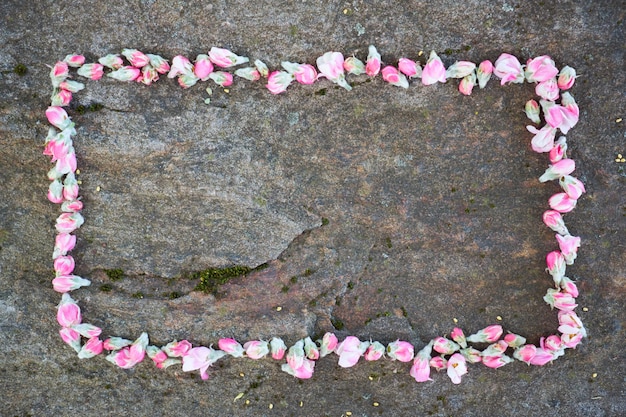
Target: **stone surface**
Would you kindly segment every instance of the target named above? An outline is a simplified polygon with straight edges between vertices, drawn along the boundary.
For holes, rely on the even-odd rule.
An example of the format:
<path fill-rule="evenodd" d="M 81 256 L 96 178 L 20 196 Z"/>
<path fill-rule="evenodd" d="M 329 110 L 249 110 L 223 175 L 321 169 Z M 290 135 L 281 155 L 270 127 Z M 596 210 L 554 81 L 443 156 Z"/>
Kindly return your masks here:
<path fill-rule="evenodd" d="M 626 164 L 615 163 L 617 153 L 626 154 L 623 115 L 624 14 L 620 2 L 406 2 L 258 2 L 72 1 L 10 2 L 0 4 L 0 146 L 0 324 L 4 341 L 0 350 L 1 414 L 6 416 L 91 414 L 186 415 L 400 415 L 618 415 L 626 413 L 624 339 Z M 206 382 L 177 368 L 159 372 L 149 362 L 124 372 L 100 358 L 81 362 L 58 338 L 55 309 L 60 297 L 49 288 L 56 208 L 45 200 L 49 162 L 40 154 L 47 129 L 44 111 L 49 101 L 48 65 L 75 51 L 93 59 L 129 46 L 168 57 L 205 53 L 212 46 L 227 47 L 277 68 L 281 60 L 310 62 L 327 50 L 365 58 L 370 43 L 376 44 L 385 62 L 435 49 L 447 65 L 457 60 L 494 60 L 505 50 L 523 59 L 549 53 L 559 66 L 570 65 L 581 75 L 572 91 L 582 110 L 580 123 L 569 133 L 570 153 L 588 190 L 566 222 L 584 242 L 576 264 L 568 270 L 581 288 L 580 305 L 589 336 L 581 346 L 549 366 L 538 368 L 516 363 L 498 370 L 473 365 L 461 386 L 453 386 L 445 375 L 434 375 L 435 383 L 416 384 L 408 374 L 409 365 L 387 361 L 340 369 L 334 356 L 319 361 L 312 381 L 295 381 L 271 361 L 220 360 Z M 326 82 L 291 87 L 286 94 L 274 98 L 261 85 L 240 81 L 226 92 L 214 86 L 211 105 L 204 104 L 206 83 L 184 91 L 165 78 L 150 88 L 108 80 L 89 82 L 69 112 L 79 128 L 76 138 L 86 222 L 78 233 L 77 272 L 93 280 L 93 285 L 76 293 L 85 317 L 109 334 L 133 338 L 147 330 L 156 345 L 184 337 L 197 344 L 215 344 L 220 336 L 243 340 L 281 336 L 289 342 L 329 330 L 387 342 L 400 338 L 421 347 L 428 339 L 451 332 L 455 318 L 468 333 L 501 319 L 505 329 L 528 336 L 531 343 L 556 330 L 556 316 L 541 299 L 552 280 L 544 271 L 543 257 L 556 243 L 539 218 L 557 185 L 536 182 L 547 161 L 530 150 L 523 103 L 534 94 L 530 85 L 499 87 L 496 80 L 467 98 L 458 94 L 455 82 L 425 88 L 415 82 L 405 91 L 361 76 L 350 94 Z M 185 273 L 234 264 L 266 268 L 230 281 L 214 296 L 195 292 Z M 103 270 L 120 268 L 124 279 L 113 282 Z M 81 113 L 76 106 L 102 103 L 103 110 Z M 18 63 L 28 68 L 24 77 L 12 72 Z"/>

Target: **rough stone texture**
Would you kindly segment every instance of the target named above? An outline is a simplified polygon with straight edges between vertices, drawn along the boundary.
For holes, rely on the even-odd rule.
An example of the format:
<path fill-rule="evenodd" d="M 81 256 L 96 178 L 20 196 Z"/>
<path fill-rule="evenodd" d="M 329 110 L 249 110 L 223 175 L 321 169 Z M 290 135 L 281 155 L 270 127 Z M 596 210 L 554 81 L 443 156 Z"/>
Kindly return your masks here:
<path fill-rule="evenodd" d="M 0 6 L 0 146 L 0 323 L 3 339 L 0 355 L 1 415 L 124 415 L 291 415 L 322 416 L 425 415 L 458 416 L 535 415 L 610 416 L 626 414 L 624 337 L 626 166 L 613 160 L 624 148 L 624 86 L 623 5 L 619 2 L 470 1 L 410 2 L 315 1 L 181 2 L 155 0 L 90 2 L 5 0 Z M 495 59 L 503 50 L 525 58 L 549 53 L 559 66 L 572 65 L 581 75 L 572 91 L 582 110 L 580 123 L 569 133 L 570 151 L 588 191 L 566 223 L 584 242 L 578 261 L 568 271 L 581 287 L 580 307 L 590 338 L 550 366 L 538 368 L 516 363 L 496 371 L 473 365 L 461 386 L 453 386 L 445 375 L 434 375 L 435 383 L 417 384 L 408 375 L 409 365 L 387 361 L 341 370 L 333 357 L 319 361 L 312 381 L 296 382 L 271 361 L 221 360 L 207 383 L 176 368 L 158 372 L 148 361 L 129 371 L 118 370 L 100 358 L 82 362 L 59 340 L 54 312 L 60 297 L 49 288 L 56 208 L 45 200 L 47 161 L 40 151 L 47 129 L 44 113 L 50 90 L 47 66 L 75 51 L 91 59 L 129 47 L 166 56 L 203 54 L 212 46 L 227 47 L 276 68 L 282 60 L 309 62 L 329 49 L 365 58 L 370 42 L 376 45 L 387 63 L 434 48 L 448 65 L 457 60 Z M 541 299 L 552 280 L 543 271 L 543 256 L 556 245 L 539 218 L 556 186 L 537 183 L 547 161 L 530 150 L 523 105 L 533 92 L 531 86 L 497 86 L 497 81 L 468 97 L 459 96 L 454 82 L 427 88 L 415 83 L 406 91 L 363 78 L 350 94 L 326 82 L 290 88 L 287 94 L 274 98 L 259 84 L 239 82 L 227 93 L 216 87 L 211 105 L 204 105 L 206 83 L 184 91 L 165 78 L 151 88 L 107 80 L 89 83 L 74 105 L 104 104 L 103 111 L 71 114 L 79 129 L 75 142 L 79 158 L 86 222 L 79 232 L 78 271 L 95 284 L 76 293 L 88 321 L 104 327 L 105 334 L 133 338 L 146 329 L 156 344 L 186 337 L 195 343 L 215 344 L 219 337 L 266 338 L 276 334 L 292 342 L 307 334 L 318 335 L 343 323 L 339 336 L 351 334 L 388 342 L 401 338 L 419 345 L 452 329 L 454 318 L 469 333 L 502 318 L 505 329 L 527 335 L 532 343 L 556 330 L 555 316 Z M 238 264 L 255 267 L 265 262 L 269 267 L 223 285 L 217 298 L 190 291 L 194 284 L 180 277 L 187 272 Z M 125 279 L 111 282 L 102 270 L 123 269 Z M 24 77 L 12 72 L 19 62 L 29 69 Z"/>

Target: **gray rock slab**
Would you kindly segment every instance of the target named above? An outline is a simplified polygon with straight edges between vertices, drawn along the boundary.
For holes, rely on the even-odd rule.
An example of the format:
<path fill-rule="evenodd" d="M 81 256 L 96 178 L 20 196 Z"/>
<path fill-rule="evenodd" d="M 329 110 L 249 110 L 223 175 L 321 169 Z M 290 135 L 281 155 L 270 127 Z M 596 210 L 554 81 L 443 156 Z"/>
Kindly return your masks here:
<path fill-rule="evenodd" d="M 0 5 L 0 326 L 3 338 L 0 353 L 1 416 L 98 415 L 187 415 L 384 416 L 626 415 L 624 339 L 626 164 L 614 161 L 618 153 L 626 155 L 624 127 L 624 47 L 623 4 L 611 1 L 334 2 L 330 1 L 185 2 L 156 0 L 91 2 L 7 0 Z M 329 49 L 365 58 L 369 44 L 375 44 L 387 64 L 434 48 L 447 66 L 458 60 L 494 60 L 504 51 L 524 59 L 548 53 L 559 66 L 574 66 L 580 76 L 572 91 L 581 109 L 580 123 L 568 134 L 569 152 L 588 191 L 565 222 L 584 241 L 578 259 L 568 272 L 580 287 L 579 310 L 590 335 L 580 347 L 546 367 L 530 367 L 518 362 L 497 370 L 474 365 L 458 387 L 443 374 L 434 375 L 435 383 L 418 384 L 408 375 L 409 365 L 386 360 L 341 370 L 332 356 L 319 361 L 312 380 L 298 381 L 280 371 L 277 362 L 224 359 L 215 364 L 208 382 L 174 367 L 161 372 L 147 361 L 126 372 L 101 359 L 81 360 L 59 339 L 55 313 L 59 297 L 51 288 L 51 255 L 57 209 L 46 200 L 48 160 L 41 153 L 48 126 L 44 114 L 50 95 L 48 65 L 75 51 L 91 59 L 129 47 L 169 57 L 205 53 L 213 46 L 226 47 L 277 69 L 281 60 L 311 63 Z M 77 126 L 76 144 L 86 224 L 78 231 L 77 273 L 94 281 L 92 286 L 75 292 L 86 318 L 109 334 L 132 338 L 147 330 L 155 345 L 186 337 L 195 344 L 215 345 L 221 336 L 243 340 L 281 336 L 288 342 L 329 331 L 387 343 L 400 338 L 419 346 L 459 325 L 469 333 L 496 322 L 536 343 L 557 328 L 556 314 L 541 300 L 552 279 L 543 272 L 545 254 L 557 246 L 539 218 L 557 185 L 537 183 L 547 161 L 530 150 L 523 105 L 533 94 L 532 85 L 499 87 L 497 79 L 468 97 L 458 94 L 455 82 L 425 88 L 415 81 L 407 91 L 384 84 L 380 76 L 370 81 L 358 76 L 350 94 L 325 81 L 309 86 L 291 86 L 285 95 L 271 96 L 261 84 L 239 81 L 226 92 L 216 86 L 210 104 L 204 104 L 206 83 L 184 90 L 165 78 L 150 87 L 107 80 L 86 83 L 69 112 Z M 230 265 L 263 266 L 267 267 L 226 283 L 216 296 L 194 291 L 186 273 Z M 103 270 L 122 269 L 125 278 L 113 282 Z M 100 111 L 78 111 L 95 103 L 104 105 Z M 19 63 L 28 69 L 22 77 L 13 71 Z"/>

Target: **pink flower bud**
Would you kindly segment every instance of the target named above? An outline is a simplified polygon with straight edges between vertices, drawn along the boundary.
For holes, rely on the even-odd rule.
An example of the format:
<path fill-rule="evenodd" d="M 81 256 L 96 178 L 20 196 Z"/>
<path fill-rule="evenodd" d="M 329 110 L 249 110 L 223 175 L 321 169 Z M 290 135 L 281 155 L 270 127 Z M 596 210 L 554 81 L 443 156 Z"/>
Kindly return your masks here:
<path fill-rule="evenodd" d="M 545 100 L 552 101 L 556 101 L 559 97 L 559 89 L 555 78 L 538 83 L 535 89 L 536 94 Z"/>
<path fill-rule="evenodd" d="M 94 325 L 86 323 L 82 323 L 71 326 L 76 331 L 82 336 L 86 338 L 90 338 L 100 336 L 102 329 Z"/>
<path fill-rule="evenodd" d="M 581 238 L 568 235 L 563 236 L 557 233 L 556 238 L 559 244 L 560 249 L 564 257 L 565 261 L 567 265 L 572 265 L 577 256 L 577 251 L 580 246 Z"/>
<path fill-rule="evenodd" d="M 312 65 L 306 64 L 301 64 L 298 68 L 294 73 L 296 81 L 300 83 L 305 85 L 312 84 L 317 80 L 317 73 L 315 69 Z"/>
<path fill-rule="evenodd" d="M 566 111 L 572 115 L 577 120 L 579 116 L 579 109 L 577 104 L 573 97 L 570 93 L 566 92 L 562 94 L 561 105 L 565 107 Z"/>
<path fill-rule="evenodd" d="M 109 54 L 99 59 L 98 62 L 104 66 L 114 70 L 121 68 L 124 64 L 123 60 L 122 59 L 119 55 L 115 54 Z"/>
<path fill-rule="evenodd" d="M 82 66 L 77 70 L 77 74 L 89 79 L 94 80 L 99 80 L 104 74 L 103 65 L 98 63 L 87 64 Z"/>
<path fill-rule="evenodd" d="M 56 163 L 55 168 L 56 172 L 60 174 L 67 174 L 71 172 L 75 172 L 77 168 L 77 164 L 76 157 L 73 147 L 70 147 L 67 154 L 59 158 Z"/>
<path fill-rule="evenodd" d="M 229 73 L 220 71 L 216 71 L 209 74 L 209 78 L 212 80 L 217 84 L 222 87 L 227 87 L 233 84 L 233 75 Z"/>
<path fill-rule="evenodd" d="M 63 342 L 71 346 L 76 352 L 80 352 L 81 348 L 80 342 L 81 338 L 80 334 L 74 330 L 68 327 L 63 327 L 59 332 Z"/>
<path fill-rule="evenodd" d="M 564 277 L 566 268 L 565 259 L 562 253 L 558 251 L 552 251 L 546 255 L 547 270 L 553 278 L 556 284 L 560 284 L 562 278 Z"/>
<path fill-rule="evenodd" d="M 582 334 L 585 338 L 587 334 L 582 322 L 575 312 L 571 311 L 559 311 L 558 318 L 560 326 L 559 325 L 558 331 L 564 334 L 573 335 Z"/>
<path fill-rule="evenodd" d="M 560 129 L 566 135 L 570 129 L 577 124 L 579 118 L 578 115 L 568 110 L 567 108 L 550 101 L 541 100 L 541 104 L 544 114 L 546 122 L 551 126 Z"/>
<path fill-rule="evenodd" d="M 58 305 L 57 316 L 57 320 L 59 324 L 63 327 L 71 327 L 81 323 L 82 319 L 80 307 L 76 303 L 69 295 L 68 293 L 64 293 L 61 300 L 60 304 Z"/>
<path fill-rule="evenodd" d="M 526 65 L 525 74 L 526 80 L 529 82 L 543 82 L 551 79 L 557 75 L 558 71 L 553 60 L 548 56 L 544 55 L 528 60 Z"/>
<path fill-rule="evenodd" d="M 560 282 L 561 289 L 565 292 L 569 294 L 574 298 L 577 298 L 579 294 L 576 284 L 569 278 L 567 277 L 563 277 Z"/>
<path fill-rule="evenodd" d="M 69 91 L 73 93 L 83 90 L 84 88 L 85 87 L 83 83 L 78 82 L 71 80 L 65 80 L 59 84 L 59 88 Z"/>
<path fill-rule="evenodd" d="M 511 358 L 506 355 L 494 355 L 490 356 L 482 356 L 482 363 L 486 366 L 490 368 L 496 369 L 509 363 L 513 361 Z"/>
<path fill-rule="evenodd" d="M 204 81 L 208 80 L 210 75 L 214 70 L 213 64 L 210 60 L 208 55 L 199 54 L 196 59 L 193 71 L 196 77 Z"/>
<path fill-rule="evenodd" d="M 64 212 L 78 212 L 82 210 L 83 208 L 83 203 L 79 200 L 74 200 L 70 201 L 64 201 L 61 206 L 61 210 Z"/>
<path fill-rule="evenodd" d="M 107 74 L 107 76 L 120 81 L 133 81 L 137 79 L 141 74 L 141 70 L 133 66 L 124 66 Z"/>
<path fill-rule="evenodd" d="M 47 195 L 48 200 L 56 204 L 62 203 L 64 199 L 63 196 L 63 187 L 62 183 L 58 180 L 53 180 L 50 184 Z"/>
<path fill-rule="evenodd" d="M 549 288 L 546 294 L 543 298 L 546 303 L 552 307 L 550 308 L 556 308 L 563 311 L 572 311 L 577 305 L 572 295 L 555 289 Z"/>
<path fill-rule="evenodd" d="M 189 88 L 196 84 L 199 79 L 192 73 L 188 74 L 184 74 L 178 77 L 177 81 L 178 81 L 179 86 L 185 89 Z"/>
<path fill-rule="evenodd" d="M 80 213 L 63 213 L 57 218 L 55 228 L 60 233 L 70 233 L 79 228 L 84 223 L 84 219 Z"/>
<path fill-rule="evenodd" d="M 365 64 L 360 60 L 353 56 L 345 59 L 343 66 L 345 70 L 348 74 L 356 75 L 360 75 L 365 73 Z"/>
<path fill-rule="evenodd" d="M 70 275 L 73 271 L 75 266 L 75 262 L 72 256 L 60 256 L 54 260 L 54 269 L 57 276 Z"/>
<path fill-rule="evenodd" d="M 525 107 L 525 112 L 528 118 L 533 122 L 537 124 L 541 123 L 540 122 L 539 114 L 540 114 L 539 104 L 534 100 L 530 99 L 532 100 L 527 101 Z"/>
<path fill-rule="evenodd" d="M 454 353 L 448 361 L 447 366 L 447 374 L 451 380 L 455 384 L 459 384 L 461 381 L 461 377 L 467 373 L 467 369 L 466 362 L 465 358 L 459 353 Z"/>
<path fill-rule="evenodd" d="M 501 79 L 501 85 L 508 83 L 524 83 L 524 73 L 521 64 L 515 56 L 504 53 L 496 60 L 493 72 L 497 77 Z"/>
<path fill-rule="evenodd" d="M 105 340 L 104 339 L 103 345 L 104 350 L 113 351 L 119 350 L 125 347 L 130 345 L 133 341 L 125 339 L 118 337 L 112 337 Z"/>
<path fill-rule="evenodd" d="M 370 45 L 368 49 L 368 56 L 366 62 L 365 71 L 368 76 L 373 77 L 377 75 L 380 71 L 381 65 L 381 56 L 373 45 Z"/>
<path fill-rule="evenodd" d="M 150 65 L 145 65 L 141 70 L 141 75 L 134 81 L 143 83 L 145 85 L 150 85 L 154 82 L 158 81 L 159 75 L 157 71 Z"/>
<path fill-rule="evenodd" d="M 551 335 L 546 338 L 541 337 L 540 344 L 541 348 L 542 348 L 548 351 L 558 351 L 562 349 L 562 345 L 561 338 L 557 335 Z"/>
<path fill-rule="evenodd" d="M 252 67 L 245 67 L 247 68 L 242 68 L 238 69 L 235 71 L 235 75 L 248 80 L 251 81 L 256 81 L 260 79 L 261 78 L 261 74 L 260 73 L 256 68 Z"/>
<path fill-rule="evenodd" d="M 71 120 L 64 109 L 62 107 L 54 106 L 50 106 L 46 111 L 46 116 L 50 124 L 51 124 L 61 130 L 63 130 L 71 126 L 72 123 Z"/>
<path fill-rule="evenodd" d="M 343 55 L 339 52 L 334 52 L 328 52 L 317 58 L 316 63 L 320 73 L 319 77 L 325 77 L 334 83 L 335 83 L 349 91 L 353 88 L 345 81 L 345 75 L 343 66 L 344 60 Z"/>
<path fill-rule="evenodd" d="M 161 349 L 170 357 L 182 357 L 188 354 L 192 347 L 191 343 L 186 340 L 180 341 L 174 341 L 169 343 Z"/>
<path fill-rule="evenodd" d="M 169 63 L 165 59 L 158 55 L 148 54 L 145 55 L 149 58 L 149 64 L 160 74 L 165 74 L 169 72 L 170 71 L 170 67 Z"/>
<path fill-rule="evenodd" d="M 221 338 L 218 342 L 219 349 L 236 358 L 243 357 L 244 352 L 244 348 L 235 339 L 229 338 Z"/>
<path fill-rule="evenodd" d="M 74 200 L 78 197 L 79 188 L 73 172 L 69 172 L 66 176 L 63 183 L 63 195 L 64 199 L 69 201 Z"/>
<path fill-rule="evenodd" d="M 431 51 L 429 58 L 427 62 L 422 71 L 422 75 L 421 79 L 423 85 L 431 85 L 437 82 L 446 83 L 446 71 L 444 66 L 441 60 L 435 51 Z"/>
<path fill-rule="evenodd" d="M 447 355 L 451 354 L 459 350 L 460 346 L 456 343 L 444 337 L 438 337 L 434 339 L 433 348 L 436 351 L 442 354 Z"/>
<path fill-rule="evenodd" d="M 406 58 L 400 58 L 398 62 L 398 68 L 400 72 L 401 72 L 409 78 L 417 78 L 421 77 L 422 73 L 422 69 L 420 65 L 414 61 Z"/>
<path fill-rule="evenodd" d="M 103 342 L 97 337 L 93 337 L 88 340 L 86 344 L 82 346 L 81 350 L 78 353 L 78 358 L 83 359 L 91 358 L 98 355 L 102 353 L 103 349 Z"/>
<path fill-rule="evenodd" d="M 466 338 L 467 342 L 478 343 L 492 343 L 498 340 L 504 331 L 500 325 L 491 325 Z"/>
<path fill-rule="evenodd" d="M 386 349 L 380 342 L 375 341 L 370 344 L 366 350 L 363 356 L 366 361 L 374 361 L 378 360 L 383 357 Z"/>
<path fill-rule="evenodd" d="M 56 236 L 55 241 L 55 245 L 54 249 L 53 260 L 60 256 L 65 255 L 75 247 L 76 241 L 76 235 L 71 235 L 67 233 L 61 233 Z"/>
<path fill-rule="evenodd" d="M 397 341 L 390 343 L 387 348 L 387 356 L 393 360 L 397 360 L 401 362 L 409 362 L 413 359 L 414 355 L 414 349 L 412 345 L 408 342 L 402 341 L 397 340 Z"/>
<path fill-rule="evenodd" d="M 488 346 L 481 354 L 483 357 L 492 356 L 498 356 L 503 354 L 508 349 L 508 345 L 505 340 L 500 340 Z"/>
<path fill-rule="evenodd" d="M 442 355 L 440 356 L 436 356 L 431 358 L 429 362 L 429 365 L 439 371 L 446 369 L 447 365 L 447 361 Z"/>
<path fill-rule="evenodd" d="M 398 71 L 395 67 L 391 66 L 387 66 L 383 68 L 382 73 L 383 80 L 395 86 L 401 87 L 406 89 L 409 86 L 406 77 Z"/>
<path fill-rule="evenodd" d="M 51 96 L 51 105 L 54 106 L 68 106 L 70 103 L 72 98 L 72 94 L 71 92 L 67 90 L 62 89 L 57 91 Z"/>
<path fill-rule="evenodd" d="M 493 72 L 493 65 L 490 61 L 486 60 L 480 63 L 477 70 L 477 78 L 479 86 L 482 90 L 484 88 L 491 77 L 491 75 Z"/>
<path fill-rule="evenodd" d="M 149 64 L 150 58 L 141 52 L 135 49 L 122 49 L 122 55 L 129 61 L 132 66 L 137 68 L 141 68 Z"/>
<path fill-rule="evenodd" d="M 531 365 L 542 366 L 550 362 L 554 359 L 552 353 L 541 348 L 536 348 L 536 350 L 535 355 L 531 358 L 530 363 Z"/>
<path fill-rule="evenodd" d="M 566 90 L 570 89 L 573 85 L 575 81 L 576 77 L 576 73 L 575 69 L 568 66 L 563 67 L 558 75 L 557 86 L 562 90 Z"/>
<path fill-rule="evenodd" d="M 320 357 L 325 357 L 330 353 L 334 351 L 338 344 L 338 338 L 332 333 L 328 332 L 324 334 L 324 335 L 321 341 L 317 341 L 320 345 Z"/>
<path fill-rule="evenodd" d="M 572 199 L 565 193 L 558 193 L 549 198 L 549 205 L 552 209 L 561 213 L 566 213 L 571 211 L 575 208 L 577 200 L 576 199 Z"/>
<path fill-rule="evenodd" d="M 566 137 L 561 135 L 552 148 L 549 153 L 549 158 L 551 163 L 555 163 L 559 161 L 564 158 L 566 153 L 567 148 Z"/>
<path fill-rule="evenodd" d="M 579 180 L 569 175 L 565 175 L 559 179 L 559 183 L 564 192 L 571 198 L 576 200 L 586 191 L 583 183 Z"/>
<path fill-rule="evenodd" d="M 416 355 L 413 364 L 410 371 L 410 375 L 418 382 L 424 382 L 432 379 L 430 377 L 430 357 L 432 350 L 432 342 L 431 342 L 419 351 Z"/>
<path fill-rule="evenodd" d="M 281 369 L 285 372 L 297 378 L 302 379 L 308 379 L 312 377 L 314 370 L 315 362 L 308 359 L 304 359 L 299 367 L 293 368 L 289 363 L 281 365 Z"/>
<path fill-rule="evenodd" d="M 575 161 L 571 159 L 561 159 L 555 163 L 550 165 L 539 179 L 540 182 L 545 182 L 559 178 L 571 174 L 575 169 Z"/>
<path fill-rule="evenodd" d="M 76 68 L 80 67 L 84 64 L 85 60 L 85 56 L 76 54 L 72 54 L 66 56 L 63 61 L 67 63 L 70 67 Z"/>
<path fill-rule="evenodd" d="M 267 342 L 263 341 L 247 341 L 243 346 L 244 351 L 245 349 L 246 356 L 252 359 L 259 359 L 265 357 L 269 352 L 269 347 Z"/>
<path fill-rule="evenodd" d="M 281 338 L 274 337 L 270 342 L 270 347 L 272 358 L 276 360 L 280 360 L 283 358 L 285 353 L 287 349 L 287 347 L 284 342 Z"/>
<path fill-rule="evenodd" d="M 537 353 L 537 346 L 530 344 L 528 345 L 524 345 L 515 350 L 513 356 L 517 359 L 526 363 L 530 365 L 531 361 Z"/>
<path fill-rule="evenodd" d="M 66 79 L 69 75 L 69 71 L 68 64 L 60 61 L 55 64 L 51 70 L 50 75 L 51 81 L 54 88 L 58 87 L 60 83 Z"/>
<path fill-rule="evenodd" d="M 577 334 L 565 334 L 561 336 L 561 338 L 564 348 L 574 348 L 581 342 L 583 337 L 585 337 L 583 334 L 579 333 Z"/>
<path fill-rule="evenodd" d="M 316 360 L 320 357 L 319 350 L 317 346 L 312 340 L 311 338 L 307 336 L 304 340 L 304 351 L 307 358 L 312 360 Z"/>
<path fill-rule="evenodd" d="M 291 369 L 295 370 L 301 368 L 305 362 L 304 341 L 301 339 L 295 343 L 292 347 L 290 347 L 287 353 L 286 358 L 287 363 Z"/>
<path fill-rule="evenodd" d="M 53 288 L 56 292 L 65 293 L 75 290 L 81 287 L 90 285 L 90 281 L 75 275 L 60 275 L 52 280 Z"/>
<path fill-rule="evenodd" d="M 353 336 L 348 336 L 344 341 L 339 344 L 335 350 L 335 352 L 339 357 L 339 366 L 345 368 L 354 366 L 358 361 L 360 357 L 366 350 L 369 345 L 369 342 L 362 342 L 357 338 Z"/>
<path fill-rule="evenodd" d="M 472 73 L 462 79 L 459 85 L 459 91 L 461 94 L 469 96 L 472 92 L 474 87 L 476 84 L 476 77 L 475 73 Z"/>
<path fill-rule="evenodd" d="M 156 346 L 150 345 L 152 346 L 147 346 L 146 351 L 147 356 L 151 359 L 152 359 L 155 364 L 158 368 L 162 368 L 161 364 L 162 364 L 168 359 L 168 355 L 161 349 Z"/>
<path fill-rule="evenodd" d="M 534 151 L 540 153 L 549 152 L 553 148 L 556 131 L 556 129 L 546 124 L 542 129 L 538 130 L 534 126 L 526 126 L 527 130 L 535 135 L 531 141 L 531 146 Z"/>
<path fill-rule="evenodd" d="M 279 94 L 285 91 L 294 79 L 293 75 L 289 74 L 288 72 L 282 71 L 274 71 L 269 75 L 268 80 L 266 87 L 273 94 Z"/>
<path fill-rule="evenodd" d="M 249 62 L 249 60 L 247 57 L 239 56 L 228 50 L 227 49 L 212 47 L 208 54 L 210 59 L 213 63 L 219 67 L 226 68 Z"/>
<path fill-rule="evenodd" d="M 123 369 L 128 369 L 133 367 L 144 359 L 148 342 L 148 336 L 145 332 L 140 337 L 128 347 L 125 347 L 118 351 L 110 354 L 106 359 Z"/>
<path fill-rule="evenodd" d="M 472 62 L 466 61 L 458 61 L 447 68 L 446 72 L 446 78 L 464 78 L 469 75 L 474 73 L 476 68 L 476 64 Z"/>

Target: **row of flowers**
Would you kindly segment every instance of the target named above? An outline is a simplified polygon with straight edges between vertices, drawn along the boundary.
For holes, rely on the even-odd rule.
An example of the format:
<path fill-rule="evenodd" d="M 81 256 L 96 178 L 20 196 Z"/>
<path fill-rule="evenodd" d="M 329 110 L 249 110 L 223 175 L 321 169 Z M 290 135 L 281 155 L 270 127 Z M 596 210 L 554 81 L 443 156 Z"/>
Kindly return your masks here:
<path fill-rule="evenodd" d="M 282 62 L 282 70 L 271 72 L 261 60 L 255 60 L 253 66 L 242 66 L 251 60 L 221 48 L 214 48 L 192 61 L 181 55 L 174 57 L 171 64 L 163 57 L 125 48 L 121 55 L 111 54 L 87 64 L 83 55 L 70 55 L 53 66 L 50 73 L 53 92 L 46 116 L 51 125 L 45 143 L 44 154 L 50 156 L 54 165 L 48 172 L 49 181 L 48 200 L 61 206 L 61 213 L 56 221 L 57 234 L 53 251 L 55 277 L 52 281 L 53 289 L 63 295 L 56 314 L 61 338 L 77 352 L 79 358 L 90 358 L 108 351 L 107 360 L 124 369 L 131 368 L 148 356 L 160 369 L 181 363 L 183 371 L 199 370 L 203 379 L 208 378 L 207 368 L 225 355 L 258 359 L 271 355 L 272 359 L 284 361 L 282 370 L 298 378 L 312 378 L 316 361 L 332 352 L 338 356 L 339 367 L 353 367 L 362 356 L 368 362 L 385 357 L 402 362 L 413 362 L 409 373 L 418 383 L 430 380 L 431 369 L 445 370 L 453 383 L 460 383 L 469 363 L 481 363 L 490 368 L 498 368 L 516 359 L 531 365 L 544 365 L 564 354 L 565 349 L 575 348 L 587 334 L 576 312 L 577 284 L 566 276 L 566 266 L 574 264 L 581 239 L 570 234 L 561 215 L 574 209 L 585 188 L 580 180 L 572 176 L 576 164 L 567 155 L 566 136 L 555 137 L 558 131 L 565 134 L 578 122 L 579 110 L 574 98 L 566 91 L 575 83 L 576 71 L 567 66 L 559 70 L 549 56 L 537 57 L 522 65 L 515 56 L 504 53 L 493 63 L 487 60 L 477 64 L 466 61 L 456 62 L 446 68 L 434 50 L 424 65 L 408 58 L 400 58 L 396 66 L 383 66 L 380 53 L 371 45 L 365 63 L 354 56 L 346 58 L 339 52 L 328 52 L 317 58 L 316 65 Z M 454 328 L 448 337 L 436 337 L 418 351 L 409 342 L 397 340 L 386 346 L 377 341 L 362 341 L 351 335 L 340 342 L 332 332 L 315 341 L 309 337 L 299 340 L 289 348 L 281 338 L 275 337 L 268 341 L 254 340 L 241 344 L 233 339 L 219 339 L 218 349 L 202 346 L 193 347 L 189 340 L 174 341 L 160 347 L 149 344 L 148 334 L 144 333 L 135 341 L 118 337 L 100 338 L 102 331 L 99 327 L 83 322 L 80 307 L 68 292 L 90 285 L 90 281 L 74 274 L 75 262 L 70 253 L 76 245 L 76 231 L 84 222 L 76 172 L 77 162 L 72 138 L 76 133 L 74 124 L 63 107 L 70 105 L 73 94 L 85 88 L 85 84 L 71 79 L 72 68 L 80 76 L 94 80 L 107 76 L 122 81 L 132 81 L 150 85 L 166 74 L 168 78 L 176 78 L 181 87 L 188 88 L 201 81 L 211 80 L 223 87 L 231 86 L 235 76 L 252 81 L 266 79 L 266 88 L 273 94 L 283 93 L 292 83 L 311 84 L 323 77 L 350 91 L 351 87 L 345 75 L 381 76 L 386 83 L 408 89 L 410 79 L 420 79 L 423 86 L 460 78 L 459 91 L 468 96 L 476 85 L 483 89 L 494 74 L 502 84 L 533 82 L 540 102 L 529 100 L 524 108 L 528 117 L 534 124 L 546 123 L 539 129 L 532 125 L 526 127 L 533 135 L 530 148 L 539 153 L 547 153 L 550 163 L 544 174 L 539 177 L 540 182 L 557 180 L 562 190 L 550 197 L 543 219 L 546 226 L 555 231 L 559 249 L 546 254 L 547 272 L 553 277 L 554 287 L 547 290 L 544 301 L 558 310 L 558 333 L 541 338 L 538 346 L 527 342 L 524 337 L 510 332 L 505 334 L 500 325 L 489 326 L 467 337 L 461 328 Z M 239 67 L 231 72 L 222 70 Z"/>

